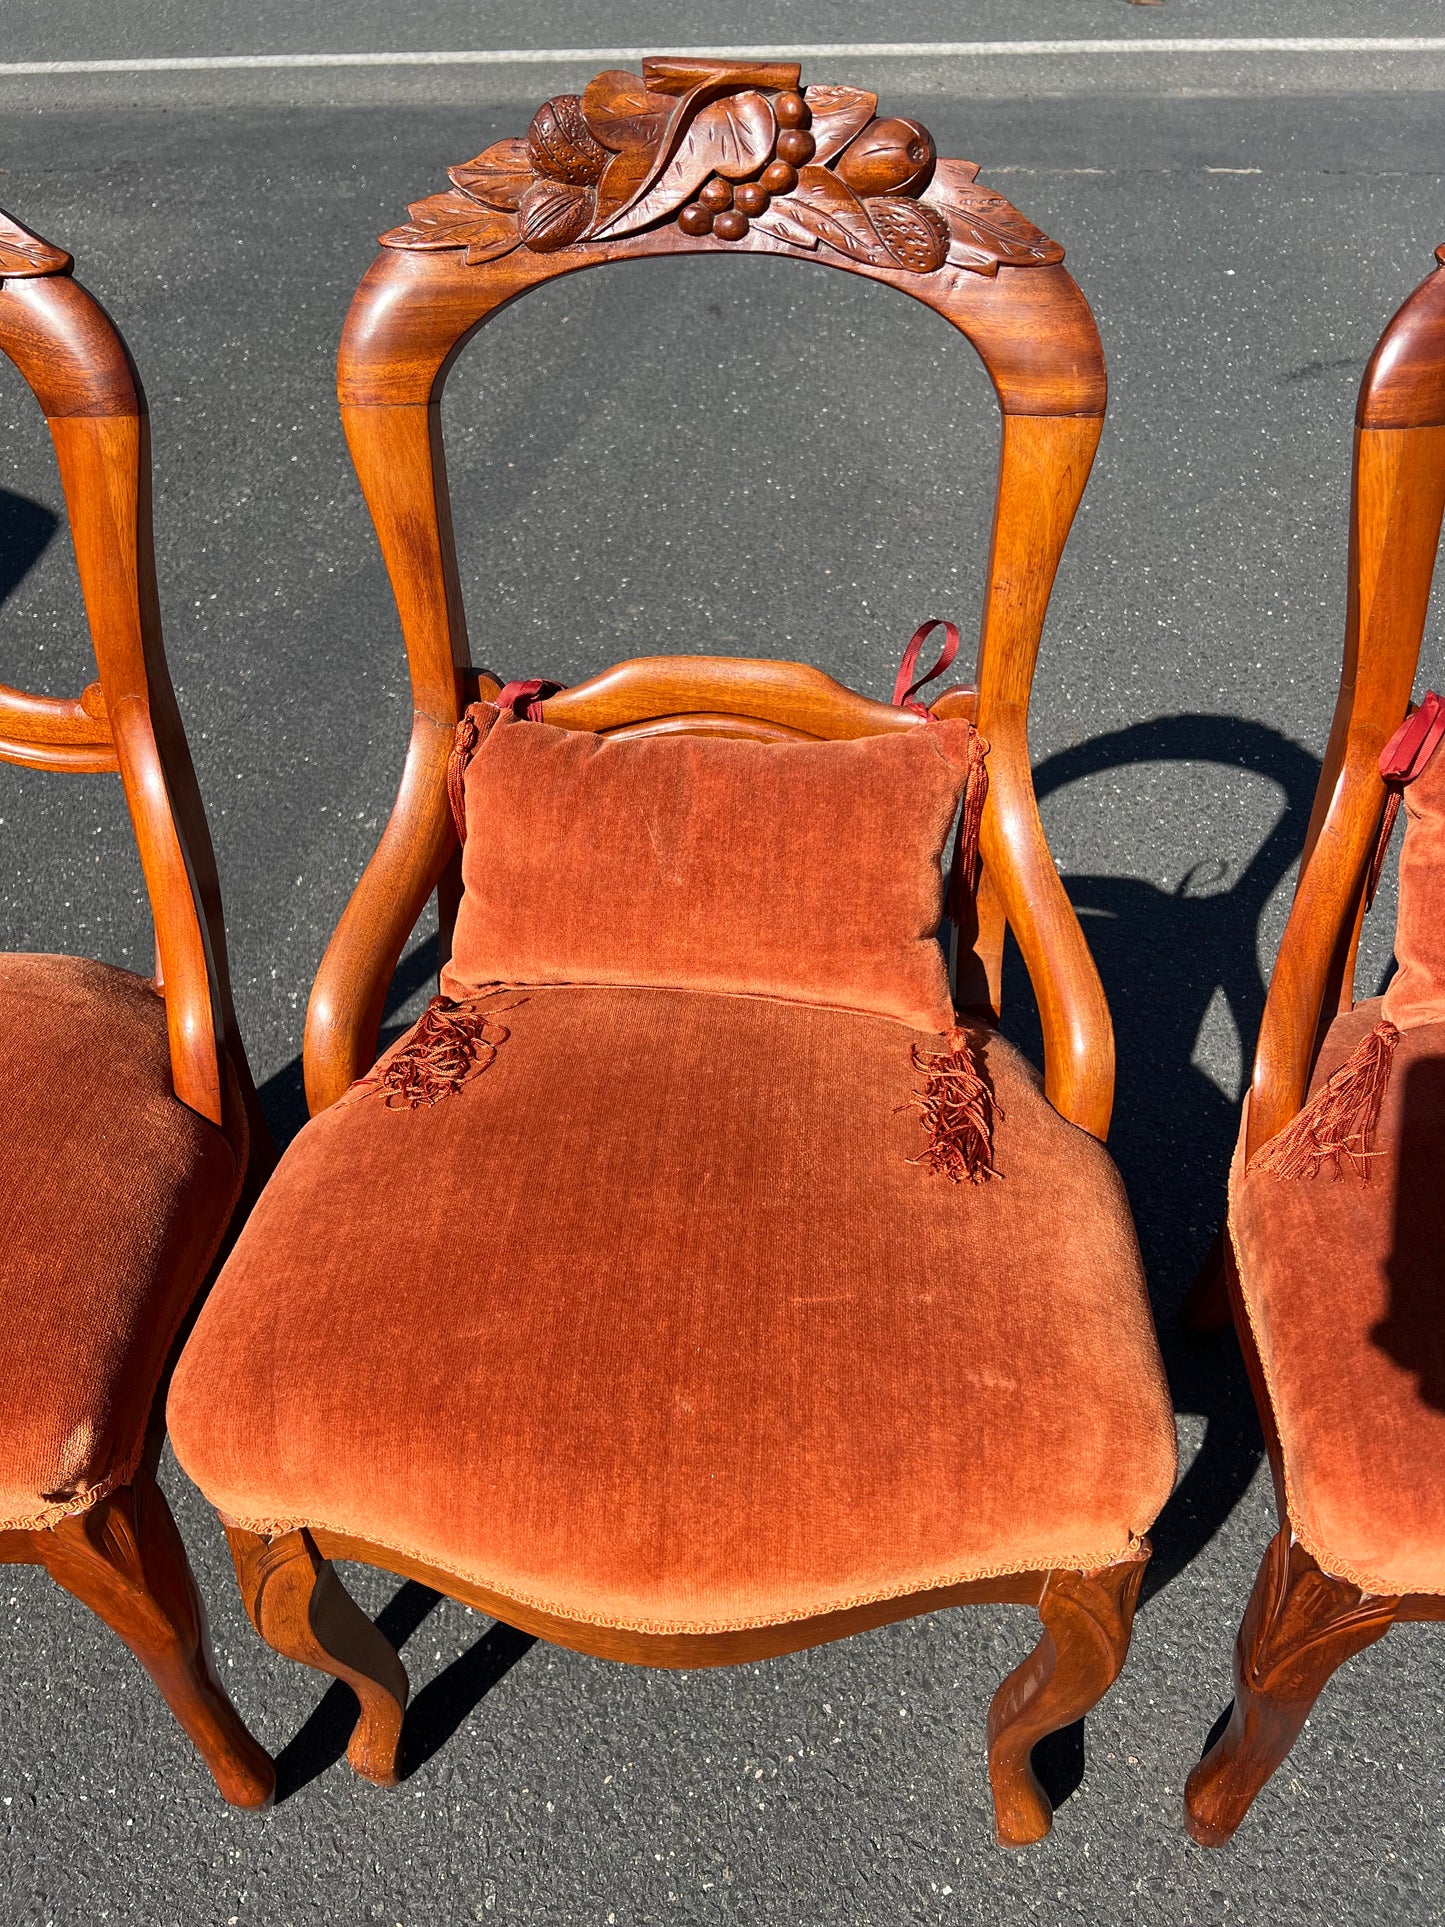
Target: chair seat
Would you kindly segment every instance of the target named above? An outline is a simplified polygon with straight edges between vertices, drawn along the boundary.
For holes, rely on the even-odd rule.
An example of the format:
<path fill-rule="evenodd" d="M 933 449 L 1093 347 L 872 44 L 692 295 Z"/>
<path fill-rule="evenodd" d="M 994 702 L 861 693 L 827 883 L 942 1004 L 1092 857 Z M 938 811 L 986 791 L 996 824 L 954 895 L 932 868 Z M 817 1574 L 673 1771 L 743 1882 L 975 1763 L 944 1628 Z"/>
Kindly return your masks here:
<path fill-rule="evenodd" d="M 1438 1206 L 1445 1179 L 1445 1024 L 1402 1031 L 1375 1138 L 1376 1156 L 1368 1181 L 1352 1174 L 1280 1181 L 1267 1173 L 1233 1174 L 1230 1219 L 1243 1290 L 1281 1439 L 1290 1523 L 1321 1567 L 1374 1593 L 1445 1592 L 1445 1243 Z M 1311 1090 L 1337 1069 L 1381 1016 L 1378 998 L 1335 1020 L 1326 1036 Z"/>
<path fill-rule="evenodd" d="M 45 1527 L 129 1479 L 141 1454 L 150 1411 L 171 1344 L 216 1252 L 238 1196 L 244 1162 L 220 1131 L 174 1098 L 164 1001 L 136 975 L 97 963 L 66 957 L 4 954 L 0 956 L 0 1322 L 5 1330 L 4 1371 L 0 1373 L 0 1529 Z"/>
<path fill-rule="evenodd" d="M 433 1109 L 389 1109 L 381 1096 L 353 1094 L 309 1124 L 281 1162 L 199 1318 L 172 1384 L 169 1425 L 182 1464 L 229 1521 L 265 1532 L 304 1523 L 365 1539 L 572 1621 L 649 1631 L 707 1632 L 779 1622 L 999 1572 L 1113 1562 L 1152 1521 L 1172 1486 L 1175 1433 L 1131 1221 L 1108 1154 L 1049 1108 L 1024 1060 L 995 1038 L 985 1055 L 1002 1109 L 996 1181 L 959 1185 L 909 1160 L 923 1149 L 910 1047 L 938 1044 L 893 1020 L 760 998 L 659 990 L 563 988 L 527 992 L 490 1067 Z"/>

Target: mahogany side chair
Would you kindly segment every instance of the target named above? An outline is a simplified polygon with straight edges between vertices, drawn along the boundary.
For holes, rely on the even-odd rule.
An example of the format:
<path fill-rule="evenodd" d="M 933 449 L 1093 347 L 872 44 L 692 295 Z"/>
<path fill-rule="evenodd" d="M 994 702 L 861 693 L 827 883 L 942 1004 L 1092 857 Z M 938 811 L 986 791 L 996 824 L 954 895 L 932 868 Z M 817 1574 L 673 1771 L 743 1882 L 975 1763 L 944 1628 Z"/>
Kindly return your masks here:
<path fill-rule="evenodd" d="M 1408 724 L 1445 502 L 1445 247 L 1438 267 L 1406 301 L 1384 331 L 1362 378 L 1356 415 L 1344 667 L 1294 901 L 1271 978 L 1231 1179 L 1224 1236 L 1185 1308 L 1198 1330 L 1234 1325 L 1246 1360 L 1273 1476 L 1280 1528 L 1265 1554 L 1235 1643 L 1233 1708 L 1226 1728 L 1188 1778 L 1186 1824 L 1198 1842 L 1225 1844 L 1290 1749 L 1333 1671 L 1400 1622 L 1445 1619 L 1445 1360 L 1438 1200 L 1445 1156 L 1445 754 L 1436 754 L 1445 719 L 1431 696 Z M 1363 920 L 1402 795 L 1408 821 L 1395 942 L 1400 967 L 1382 997 L 1355 1002 L 1356 960 Z"/>
<path fill-rule="evenodd" d="M 400 609 L 415 702 L 397 805 L 324 957 L 309 1005 L 304 1063 L 312 1120 L 285 1156 L 189 1340 L 170 1395 L 170 1428 L 183 1464 L 224 1517 L 252 1622 L 274 1648 L 351 1684 L 361 1704 L 349 1758 L 373 1781 L 394 1782 L 408 1680 L 395 1652 L 345 1594 L 331 1561 L 350 1558 L 419 1579 L 516 1627 L 592 1655 L 677 1669 L 748 1662 L 969 1601 L 1035 1606 L 1042 1636 L 993 1698 L 987 1742 L 999 1840 L 1019 1846 L 1047 1833 L 1052 1810 L 1029 1762 L 1036 1741 L 1092 1708 L 1124 1663 L 1153 1521 L 1175 1477 L 1174 1426 L 1127 1203 L 1104 1146 L 1113 1095 L 1113 1037 L 1102 985 L 1048 850 L 1032 791 L 1026 720 L 1045 607 L 1102 428 L 1106 377 L 1096 325 L 1056 246 L 912 122 L 878 117 L 871 93 L 808 86 L 793 63 L 655 59 L 542 105 L 525 139 L 498 142 L 390 234 L 352 302 L 338 361 L 342 418 Z M 472 664 L 456 569 L 439 415 L 445 375 L 470 336 L 509 302 L 563 274 L 641 258 L 738 252 L 846 269 L 914 297 L 952 324 L 981 355 L 1003 407 L 1002 449 L 976 688 L 952 690 L 933 705 L 877 703 L 798 663 L 662 655 L 621 663 L 566 691 L 538 680 L 506 688 Z M 964 719 L 990 743 L 978 908 L 965 917 L 958 969 L 997 1104 L 997 1182 L 955 1183 L 923 1166 L 896 1021 L 760 996 L 598 989 L 586 972 L 467 1022 L 445 996 L 373 1074 L 382 1004 L 399 955 L 432 891 L 438 892 L 444 961 L 470 911 L 448 786 L 477 738 L 561 757 L 583 735 L 604 763 L 674 743 L 787 753 L 924 740 Z M 1013 928 L 1037 992 L 1047 1046 L 1042 1081 L 994 1030 L 1006 924 Z M 566 898 L 562 864 L 578 863 L 577 918 L 599 920 L 585 851 L 612 848 L 599 822 L 538 852 L 532 897 Z M 484 871 L 503 827 L 494 820 L 464 845 Z M 931 942 L 943 900 L 935 854 Z"/>
<path fill-rule="evenodd" d="M 219 892 L 209 835 L 163 652 L 152 547 L 148 421 L 143 393 L 124 343 L 104 311 L 71 275 L 71 257 L 0 213 L 0 349 L 16 366 L 43 408 L 56 451 L 99 678 L 73 700 L 35 696 L 0 683 L 0 759 L 39 770 L 119 773 L 136 838 L 155 927 L 155 980 L 82 957 L 0 953 L 0 1312 L 7 1332 L 0 1388 L 0 1563 L 36 1565 L 107 1622 L 148 1671 L 230 1802 L 255 1808 L 272 1798 L 274 1769 L 235 1711 L 213 1665 L 202 1602 L 155 1470 L 163 1440 L 167 1367 L 196 1300 L 273 1159 L 231 1007 Z"/>

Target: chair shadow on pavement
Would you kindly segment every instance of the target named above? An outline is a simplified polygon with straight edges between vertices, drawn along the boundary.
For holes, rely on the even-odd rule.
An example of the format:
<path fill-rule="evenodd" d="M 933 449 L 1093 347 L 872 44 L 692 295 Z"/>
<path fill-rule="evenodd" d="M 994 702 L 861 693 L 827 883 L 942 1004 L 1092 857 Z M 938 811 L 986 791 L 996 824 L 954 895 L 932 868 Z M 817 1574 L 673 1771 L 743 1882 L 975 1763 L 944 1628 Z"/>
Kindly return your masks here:
<path fill-rule="evenodd" d="M 1263 1443 L 1241 1359 L 1234 1343 L 1195 1339 L 1179 1323 L 1178 1308 L 1224 1213 L 1228 1170 L 1240 1121 L 1238 1103 L 1193 1063 L 1202 1023 L 1220 992 L 1238 1034 L 1246 1080 L 1268 988 L 1258 959 L 1258 932 L 1266 907 L 1302 847 L 1320 767 L 1314 755 L 1265 724 L 1225 715 L 1185 714 L 1151 720 L 1102 735 L 1043 761 L 1034 772 L 1040 800 L 1077 781 L 1151 762 L 1203 763 L 1266 777 L 1282 792 L 1284 806 L 1275 823 L 1231 882 L 1227 861 L 1206 844 L 1174 888 L 1133 876 L 1080 874 L 1063 877 L 1098 964 L 1115 1022 L 1118 1082 L 1109 1145 L 1130 1196 L 1175 1409 L 1205 1419 L 1204 1442 L 1152 1530 L 1154 1553 L 1145 1579 L 1143 1600 L 1160 1592 L 1209 1543 L 1241 1499 L 1262 1457 Z M 1041 1062 L 1037 1018 L 1025 973 L 1015 954 L 1005 982 L 1005 1027 Z"/>
<path fill-rule="evenodd" d="M 0 488 L 0 605 L 12 594 L 39 560 L 59 528 L 59 517 L 40 503 L 6 488 Z"/>

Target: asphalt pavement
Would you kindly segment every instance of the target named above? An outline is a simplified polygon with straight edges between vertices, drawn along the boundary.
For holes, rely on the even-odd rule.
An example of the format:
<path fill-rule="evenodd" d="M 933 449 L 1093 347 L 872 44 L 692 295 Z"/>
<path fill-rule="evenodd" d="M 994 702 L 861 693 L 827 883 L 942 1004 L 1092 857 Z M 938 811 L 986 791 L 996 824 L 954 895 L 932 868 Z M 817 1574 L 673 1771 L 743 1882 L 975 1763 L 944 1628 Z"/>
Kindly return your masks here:
<path fill-rule="evenodd" d="M 759 1667 L 682 1676 L 632 1670 L 547 1648 L 384 1574 L 347 1575 L 402 1649 L 414 1683 L 402 1788 L 382 1794 L 350 1774 L 342 1697 L 262 1647 L 243 1620 L 217 1524 L 170 1460 L 163 1471 L 204 1589 L 225 1676 L 254 1731 L 281 1759 L 282 1800 L 259 1818 L 226 1810 L 142 1674 L 113 1636 L 36 1572 L 0 1573 L 0 1922 L 35 1923 L 525 1922 L 543 1927 L 745 1918 L 756 1923 L 1433 1921 L 1445 1913 L 1445 1697 L 1438 1630 L 1405 1626 L 1342 1671 L 1232 1847 L 1210 1855 L 1182 1833 L 1181 1785 L 1229 1694 L 1230 1642 L 1273 1517 L 1257 1427 L 1233 1345 L 1186 1342 L 1174 1314 L 1216 1223 L 1243 1078 L 1339 676 L 1352 401 L 1368 350 L 1445 235 L 1445 115 L 1425 58 L 1412 87 L 1330 85 L 1303 54 L 1277 87 L 890 92 L 1060 241 L 1098 316 L 1111 369 L 1110 420 L 1050 609 L 1031 732 L 1048 834 L 1105 974 L 1121 1052 L 1113 1148 L 1133 1198 L 1178 1412 L 1183 1482 L 1155 1531 L 1156 1558 L 1125 1674 L 1087 1725 L 1046 1750 L 1059 1813 L 1049 1841 L 1015 1856 L 992 1847 L 982 1734 L 990 1694 L 1034 1638 L 1031 1614 L 1003 1606 L 933 1617 Z M 476 69 L 468 95 L 319 106 L 214 102 L 191 74 L 140 105 L 80 93 L 36 111 L 0 97 L 0 203 L 67 247 L 130 341 L 152 403 L 159 569 L 168 648 L 219 855 L 241 1024 L 278 1137 L 299 1128 L 301 1019 L 316 961 L 391 805 L 409 703 L 396 615 L 336 418 L 333 355 L 348 300 L 381 232 L 457 163 L 526 123 L 509 79 Z M 980 591 L 997 432 L 990 389 L 965 347 L 929 312 L 848 277 L 712 258 L 571 278 L 502 313 L 456 369 L 444 412 L 474 660 L 570 682 L 625 656 L 668 649 L 802 658 L 883 697 L 909 631 L 927 614 L 973 619 Z M 53 0 L 8 0 L 0 62 L 235 51 L 781 42 L 784 27 L 740 8 L 681 33 L 653 7 L 494 10 L 439 4 L 421 25 L 374 5 L 338 21 L 256 0 L 218 20 L 159 5 L 128 24 Z M 149 926 L 115 785 L 0 770 L 0 943 L 148 963 Z M 0 367 L 0 678 L 59 694 L 87 680 L 87 647 L 46 436 L 16 376 Z M 876 20 L 841 4 L 787 22 L 808 43 L 1067 34 L 1432 34 L 1435 6 L 1169 5 L 994 4 Z M 423 927 L 399 970 L 391 1023 L 421 1008 L 433 956 Z M 1390 884 L 1364 941 L 1362 992 L 1389 966 Z M 1011 967 L 1004 1027 L 1026 1043 L 1037 1032 L 1025 978 Z M 1437 607 L 1420 685 L 1445 675 Z"/>

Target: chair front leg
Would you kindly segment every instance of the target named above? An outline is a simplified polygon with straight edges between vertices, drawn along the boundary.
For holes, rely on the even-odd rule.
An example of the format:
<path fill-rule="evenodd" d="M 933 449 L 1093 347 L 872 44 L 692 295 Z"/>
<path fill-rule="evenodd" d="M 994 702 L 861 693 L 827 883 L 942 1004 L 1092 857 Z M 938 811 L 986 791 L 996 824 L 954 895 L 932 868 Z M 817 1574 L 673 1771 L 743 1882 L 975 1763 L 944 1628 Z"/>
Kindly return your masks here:
<path fill-rule="evenodd" d="M 1399 1599 L 1373 1596 L 1324 1572 L 1284 1525 L 1265 1552 L 1237 1639 L 1234 1657 L 1235 1700 L 1226 1730 L 1189 1775 L 1185 1797 L 1187 1830 L 1198 1843 L 1216 1848 L 1229 1841 L 1256 1797 L 1291 1749 L 1321 1691 L 1338 1666 L 1384 1636 L 1397 1615 Z"/>
<path fill-rule="evenodd" d="M 996 1833 L 1000 1846 L 1025 1846 L 1042 1838 L 1051 1830 L 1052 1806 L 1031 1765 L 1032 1748 L 1047 1735 L 1080 1719 L 1100 1700 L 1119 1673 L 1127 1653 L 1138 1595 L 1151 1548 L 1144 1540 L 1140 1556 L 1090 1573 L 1059 1571 L 1049 1573 L 1037 1609 L 1045 1631 L 1034 1649 L 1001 1685 L 992 1702 L 988 1722 L 989 1771 L 995 1806 Z"/>
<path fill-rule="evenodd" d="M 378 1786 L 398 1784 L 398 1754 L 410 1680 L 393 1646 L 349 1596 L 330 1562 L 322 1558 L 309 1532 L 300 1527 L 272 1539 L 228 1525 L 226 1529 L 245 1607 L 257 1632 L 279 1653 L 342 1680 L 356 1694 L 361 1714 L 347 1749 L 352 1768 Z"/>
<path fill-rule="evenodd" d="M 203 1758 L 227 1802 L 247 1809 L 269 1805 L 276 1778 L 270 1758 L 245 1728 L 217 1674 L 208 1638 L 204 1609 L 169 1505 L 150 1472 L 142 1469 L 132 1480 L 83 1513 L 71 1515 L 34 1539 L 39 1558 L 53 1580 L 97 1614 L 122 1639 L 146 1669 Z"/>

